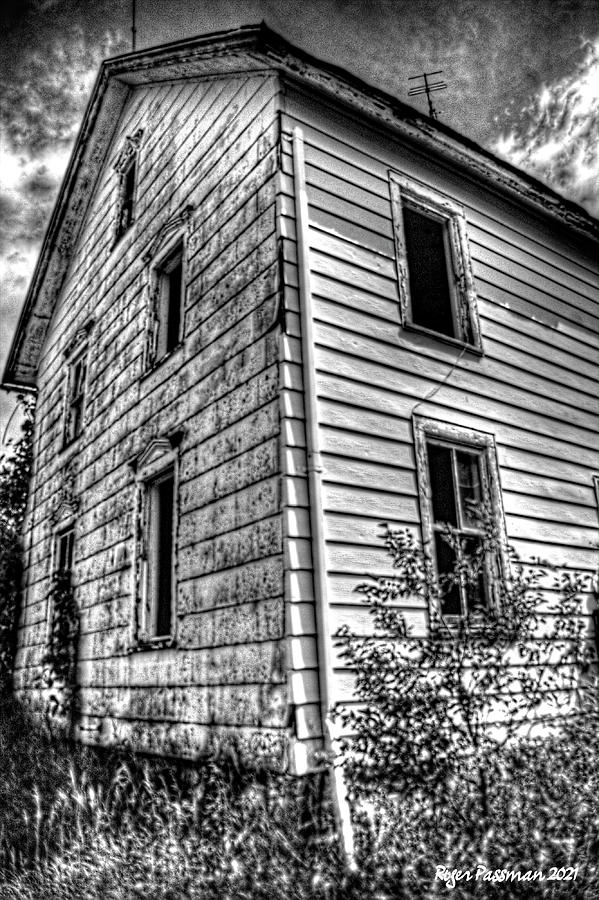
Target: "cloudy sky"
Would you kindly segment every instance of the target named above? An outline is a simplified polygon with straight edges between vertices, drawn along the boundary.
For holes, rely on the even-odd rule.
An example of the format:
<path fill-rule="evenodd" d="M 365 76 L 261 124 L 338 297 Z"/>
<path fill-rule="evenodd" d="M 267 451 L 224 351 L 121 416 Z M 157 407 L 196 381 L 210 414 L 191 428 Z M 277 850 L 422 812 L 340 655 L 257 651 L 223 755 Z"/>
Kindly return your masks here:
<path fill-rule="evenodd" d="M 316 56 L 346 68 L 370 82 L 407 101 L 408 76 L 441 68 L 449 89 L 434 96 L 441 120 L 531 173 L 599 217 L 599 0 L 296 0 L 137 0 L 137 48 L 265 20 L 272 28 Z M 101 58 L 130 50 L 132 0 L 4 0 L 1 16 L 0 81 L 0 366 L 4 363 L 44 233 Z M 4 432 L 15 401 L 2 392 L 0 396 L 0 438 L 14 434 L 17 416 Z M 413 98 L 421 109 L 426 109 L 422 98 Z"/>

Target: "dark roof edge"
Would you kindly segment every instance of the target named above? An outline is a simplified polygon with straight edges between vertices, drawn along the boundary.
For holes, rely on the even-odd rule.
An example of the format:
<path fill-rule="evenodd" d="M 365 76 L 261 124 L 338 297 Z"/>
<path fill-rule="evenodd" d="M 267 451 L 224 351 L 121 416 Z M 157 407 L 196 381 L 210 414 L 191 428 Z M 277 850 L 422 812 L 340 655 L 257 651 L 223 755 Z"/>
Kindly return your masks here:
<path fill-rule="evenodd" d="M 441 121 L 432 119 L 395 96 L 372 85 L 341 67 L 322 60 L 295 46 L 272 30 L 263 22 L 259 28 L 259 49 L 277 54 L 282 51 L 301 60 L 310 66 L 328 73 L 336 79 L 349 85 L 352 89 L 368 96 L 376 103 L 389 107 L 398 118 L 396 126 L 400 128 L 402 120 L 411 124 L 414 130 L 413 138 L 421 137 L 428 143 L 442 135 L 447 138 L 458 147 L 463 147 L 471 154 L 481 157 L 490 164 L 490 168 L 505 171 L 515 180 L 529 185 L 535 195 L 544 195 L 550 202 L 549 206 L 530 196 L 529 202 L 536 206 L 539 213 L 562 219 L 562 223 L 592 239 L 599 240 L 599 220 L 586 211 L 582 206 L 564 197 L 538 179 L 494 154 L 470 138 L 463 135 Z M 515 186 L 511 191 L 503 179 L 502 186 L 521 201 L 525 199 Z M 485 172 L 478 170 L 478 178 L 485 178 Z M 437 147 L 437 154 L 443 156 L 443 147 Z M 492 177 L 492 172 L 486 171 L 486 177 Z M 560 207 L 567 215 L 560 214 Z"/>

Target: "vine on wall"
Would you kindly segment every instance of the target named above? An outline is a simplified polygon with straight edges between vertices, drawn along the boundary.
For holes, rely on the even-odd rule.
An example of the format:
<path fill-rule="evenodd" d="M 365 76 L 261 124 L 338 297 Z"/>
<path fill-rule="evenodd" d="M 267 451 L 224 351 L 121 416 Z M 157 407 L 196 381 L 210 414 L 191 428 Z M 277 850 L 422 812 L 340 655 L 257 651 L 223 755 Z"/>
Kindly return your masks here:
<path fill-rule="evenodd" d="M 50 629 L 47 650 L 43 660 L 43 668 L 42 681 L 46 716 L 52 732 L 53 726 L 68 734 L 71 730 L 77 690 L 76 670 L 78 650 L 79 626 L 79 616 L 74 597 L 70 570 L 58 570 L 53 574 L 49 598 L 51 613 Z"/>

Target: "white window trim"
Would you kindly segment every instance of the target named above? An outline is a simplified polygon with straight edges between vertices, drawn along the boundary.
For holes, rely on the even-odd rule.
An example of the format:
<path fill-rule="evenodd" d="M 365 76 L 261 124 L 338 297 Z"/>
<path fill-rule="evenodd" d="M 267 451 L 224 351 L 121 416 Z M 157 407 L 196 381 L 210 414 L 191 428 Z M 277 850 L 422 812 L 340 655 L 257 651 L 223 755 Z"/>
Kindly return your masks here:
<path fill-rule="evenodd" d="M 59 552 L 59 541 L 61 536 L 68 531 L 72 531 L 73 538 L 71 575 L 73 575 L 75 567 L 76 517 L 75 515 L 77 507 L 74 507 L 70 504 L 62 503 L 53 516 L 53 523 L 51 540 L 50 569 L 50 576 L 51 582 L 58 570 Z M 48 591 L 46 614 L 46 632 L 45 647 L 48 648 L 51 637 L 54 605 Z"/>
<path fill-rule="evenodd" d="M 413 421 L 418 490 L 420 507 L 423 547 L 431 575 L 436 584 L 438 577 L 434 544 L 434 534 L 431 491 L 426 444 L 428 440 L 446 442 L 458 447 L 479 450 L 484 456 L 483 488 L 491 507 L 499 539 L 499 554 L 497 562 L 501 576 L 507 576 L 509 570 L 507 550 L 507 540 L 501 487 L 494 436 L 487 433 L 415 415 Z M 429 610 L 436 619 L 450 623 L 459 620 L 461 616 L 442 616 L 438 603 L 434 599 L 434 609 Z"/>
<path fill-rule="evenodd" d="M 136 497 L 135 597 L 135 620 L 133 649 L 168 647 L 176 645 L 177 630 L 178 538 L 179 455 L 178 448 L 181 437 L 179 433 L 168 438 L 155 439 L 133 463 L 135 469 Z M 149 565 L 148 553 L 149 531 L 149 489 L 168 471 L 173 471 L 173 522 L 172 545 L 173 563 L 171 573 L 171 635 L 153 635 L 152 624 L 156 615 L 155 598 L 148 597 Z"/>
<path fill-rule="evenodd" d="M 67 365 L 67 370 L 65 376 L 65 386 L 63 408 L 62 449 L 66 449 L 76 444 L 86 428 L 86 411 L 88 399 L 89 383 L 89 334 L 94 322 L 90 322 L 78 331 L 65 351 L 65 358 Z M 68 438 L 68 429 L 71 405 L 74 368 L 78 361 L 85 357 L 85 376 L 83 388 L 83 399 L 81 413 L 81 427 L 79 433 L 72 438 Z"/>
<path fill-rule="evenodd" d="M 150 371 L 176 352 L 185 339 L 185 316 L 187 304 L 188 238 L 190 218 L 193 208 L 190 204 L 181 213 L 174 216 L 163 226 L 150 244 L 143 257 L 147 265 L 146 272 L 146 298 L 147 320 L 144 368 L 146 372 Z M 158 356 L 158 343 L 160 327 L 160 308 L 162 300 L 163 276 L 163 267 L 165 262 L 180 242 L 182 249 L 182 271 L 181 302 L 178 344 L 172 349 Z"/>
<path fill-rule="evenodd" d="M 442 193 L 393 171 L 389 171 L 389 180 L 398 280 L 401 327 L 430 335 L 440 340 L 466 347 L 482 354 L 482 344 L 475 286 L 470 257 L 465 215 L 462 207 Z M 405 203 L 424 215 L 444 223 L 446 258 L 453 315 L 458 337 L 452 337 L 417 324 L 412 319 L 406 239 L 404 227 L 403 208 Z"/>

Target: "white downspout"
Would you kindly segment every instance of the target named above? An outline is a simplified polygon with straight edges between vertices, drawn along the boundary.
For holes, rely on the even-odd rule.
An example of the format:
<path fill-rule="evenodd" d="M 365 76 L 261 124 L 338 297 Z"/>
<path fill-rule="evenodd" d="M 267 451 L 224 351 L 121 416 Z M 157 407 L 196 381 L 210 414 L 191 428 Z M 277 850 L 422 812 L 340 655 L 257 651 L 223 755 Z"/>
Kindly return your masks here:
<path fill-rule="evenodd" d="M 302 128 L 295 127 L 292 133 L 295 213 L 301 330 L 302 368 L 304 392 L 307 470 L 309 492 L 312 557 L 317 634 L 321 720 L 325 749 L 330 754 L 336 753 L 329 715 L 332 694 L 331 687 L 332 660 L 326 578 L 325 539 L 323 525 L 321 478 L 322 466 L 320 453 L 313 327 L 313 310 L 309 254 L 309 221 L 305 174 L 304 141 Z M 340 767 L 333 765 L 333 783 L 335 810 L 346 853 L 349 858 L 353 858 L 353 835 L 346 792 Z"/>

